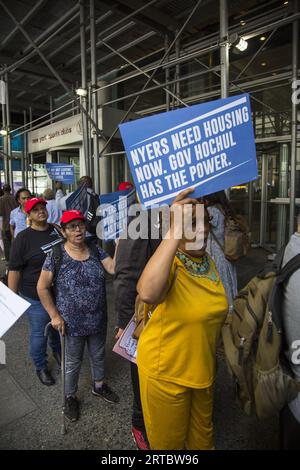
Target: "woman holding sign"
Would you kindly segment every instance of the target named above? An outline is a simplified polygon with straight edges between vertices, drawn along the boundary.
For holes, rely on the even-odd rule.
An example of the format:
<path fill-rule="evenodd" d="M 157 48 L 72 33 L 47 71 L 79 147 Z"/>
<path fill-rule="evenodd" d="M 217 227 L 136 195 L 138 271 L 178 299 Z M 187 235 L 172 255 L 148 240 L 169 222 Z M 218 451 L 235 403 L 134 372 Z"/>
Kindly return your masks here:
<path fill-rule="evenodd" d="M 187 196 L 194 189 L 188 189 L 177 196 L 171 207 L 175 211 L 181 210 L 181 220 L 177 217 L 172 217 L 169 231 L 149 261 L 140 278 L 137 289 L 143 301 L 150 305 L 156 306 L 139 339 L 137 357 L 143 410 L 148 439 L 152 450 L 207 449 L 214 449 L 212 416 L 213 408 L 213 389 L 215 377 L 216 347 L 220 334 L 221 327 L 227 313 L 228 307 L 225 291 L 213 261 L 205 252 L 207 238 L 209 231 L 209 215 L 204 207 L 204 219 L 201 239 L 188 240 L 181 235 L 181 221 L 185 224 L 188 217 L 187 205 L 192 204 L 194 213 L 198 201 Z M 199 220 L 195 231 L 199 234 Z M 193 248 L 187 245 L 192 243 Z"/>

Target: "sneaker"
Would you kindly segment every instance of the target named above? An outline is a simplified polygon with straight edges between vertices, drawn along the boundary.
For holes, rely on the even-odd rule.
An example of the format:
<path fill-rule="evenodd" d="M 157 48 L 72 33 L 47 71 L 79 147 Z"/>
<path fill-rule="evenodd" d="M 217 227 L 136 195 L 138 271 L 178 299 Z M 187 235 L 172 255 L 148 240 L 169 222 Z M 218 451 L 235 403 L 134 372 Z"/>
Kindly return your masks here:
<path fill-rule="evenodd" d="M 79 417 L 79 403 L 76 397 L 66 397 L 65 402 L 64 412 L 64 416 L 68 419 L 73 422 L 77 421 Z"/>
<path fill-rule="evenodd" d="M 131 432 L 133 438 L 136 446 L 137 448 L 137 450 L 150 450 L 149 444 L 146 436 L 145 432 L 134 427 L 132 427 Z"/>
<path fill-rule="evenodd" d="M 110 403 L 118 403 L 119 401 L 119 397 L 116 393 L 111 390 L 109 386 L 105 383 L 102 384 L 102 386 L 97 386 L 94 382 L 94 385 L 92 389 L 92 394 L 101 397 L 105 400 Z"/>

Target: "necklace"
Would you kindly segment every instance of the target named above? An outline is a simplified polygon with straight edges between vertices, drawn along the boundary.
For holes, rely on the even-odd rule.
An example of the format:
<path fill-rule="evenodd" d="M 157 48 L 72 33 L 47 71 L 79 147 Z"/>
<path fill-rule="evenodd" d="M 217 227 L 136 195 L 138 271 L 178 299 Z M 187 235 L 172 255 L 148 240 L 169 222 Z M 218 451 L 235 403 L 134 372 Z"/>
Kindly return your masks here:
<path fill-rule="evenodd" d="M 213 268 L 208 256 L 205 254 L 203 257 L 196 261 L 194 260 L 184 252 L 178 250 L 176 253 L 177 258 L 182 262 L 186 270 L 192 275 L 198 277 L 204 277 L 209 279 L 215 282 L 218 282 L 218 277 L 216 272 Z"/>

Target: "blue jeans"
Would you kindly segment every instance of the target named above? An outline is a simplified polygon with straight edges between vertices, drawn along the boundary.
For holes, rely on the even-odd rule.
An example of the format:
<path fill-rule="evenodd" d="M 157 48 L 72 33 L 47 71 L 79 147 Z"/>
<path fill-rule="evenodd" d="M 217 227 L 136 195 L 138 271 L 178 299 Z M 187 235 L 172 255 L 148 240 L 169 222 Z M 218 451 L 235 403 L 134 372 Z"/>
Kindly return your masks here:
<path fill-rule="evenodd" d="M 47 312 L 44 308 L 39 300 L 32 299 L 25 296 L 21 296 L 26 300 L 31 303 L 31 305 L 26 312 L 28 317 L 31 328 L 30 339 L 30 354 L 37 371 L 39 371 L 47 368 L 48 363 L 47 358 L 47 343 L 49 338 L 49 344 L 53 352 L 61 352 L 60 340 L 59 333 L 52 328 L 50 328 L 48 338 L 44 336 L 44 331 L 45 327 L 51 320 Z"/>
<path fill-rule="evenodd" d="M 106 331 L 106 327 L 103 327 L 102 331 L 96 334 L 87 336 L 65 336 L 66 354 L 66 365 L 65 388 L 65 394 L 67 397 L 71 396 L 75 397 L 78 386 L 79 375 L 83 357 L 85 345 L 87 343 L 92 374 L 93 381 L 100 381 L 104 379 L 104 363 L 105 353 Z"/>

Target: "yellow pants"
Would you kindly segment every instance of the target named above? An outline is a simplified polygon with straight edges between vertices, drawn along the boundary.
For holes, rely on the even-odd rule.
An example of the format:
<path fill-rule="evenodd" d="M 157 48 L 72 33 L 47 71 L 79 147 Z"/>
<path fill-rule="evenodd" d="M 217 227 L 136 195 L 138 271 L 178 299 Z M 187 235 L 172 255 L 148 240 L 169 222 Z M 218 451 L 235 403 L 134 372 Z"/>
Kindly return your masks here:
<path fill-rule="evenodd" d="M 214 449 L 213 442 L 213 426 L 212 422 L 213 400 L 213 387 L 202 389 L 194 389 L 185 387 L 177 384 L 154 379 L 144 374 L 139 370 L 140 391 L 144 418 L 148 439 L 152 450 L 210 450 Z"/>

